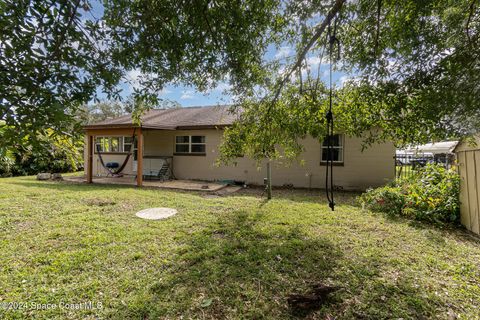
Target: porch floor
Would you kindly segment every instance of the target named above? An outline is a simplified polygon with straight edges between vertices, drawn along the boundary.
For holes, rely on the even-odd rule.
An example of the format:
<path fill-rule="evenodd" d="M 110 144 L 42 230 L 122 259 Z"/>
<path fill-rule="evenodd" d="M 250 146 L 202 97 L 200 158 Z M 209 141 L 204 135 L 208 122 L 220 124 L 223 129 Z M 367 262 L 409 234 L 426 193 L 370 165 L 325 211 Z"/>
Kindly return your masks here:
<path fill-rule="evenodd" d="M 144 178 L 143 185 L 145 187 L 186 190 L 195 191 L 204 191 L 208 192 L 217 191 L 226 187 L 225 184 L 211 182 L 190 180 L 170 180 L 166 181 L 146 180 Z M 93 177 L 93 183 L 102 184 L 127 185 L 136 186 L 136 179 L 131 176 L 126 177 Z M 63 179 L 68 182 L 81 183 L 86 183 L 86 177 L 80 176 L 68 176 Z"/>

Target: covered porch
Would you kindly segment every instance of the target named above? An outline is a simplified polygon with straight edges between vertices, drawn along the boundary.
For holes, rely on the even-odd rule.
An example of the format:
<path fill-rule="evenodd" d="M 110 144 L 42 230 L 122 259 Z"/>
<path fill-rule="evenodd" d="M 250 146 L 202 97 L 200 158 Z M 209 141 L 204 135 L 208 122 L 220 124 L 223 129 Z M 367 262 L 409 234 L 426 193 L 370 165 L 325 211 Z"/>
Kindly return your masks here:
<path fill-rule="evenodd" d="M 144 135 L 143 128 L 130 126 L 120 126 L 122 127 L 102 128 L 88 128 L 85 130 L 86 142 L 86 158 L 87 160 L 85 164 L 86 182 L 91 183 L 100 181 L 106 178 L 108 182 L 109 169 L 104 166 L 110 163 L 120 163 L 125 167 L 131 163 L 132 169 L 129 173 L 136 178 L 134 180 L 130 177 L 109 177 L 120 184 L 130 184 L 134 181 L 137 186 L 143 186 L 144 182 L 144 175 L 139 173 L 143 173 L 144 159 Z M 106 151 L 98 146 L 98 139 L 104 139 L 104 137 L 114 137 L 119 140 L 115 140 L 115 147 Z M 130 145 L 128 150 L 120 149 L 119 144 L 127 137 L 131 137 Z M 94 177 L 94 166 L 96 167 L 97 175 Z M 105 172 L 107 176 L 104 176 Z"/>
<path fill-rule="evenodd" d="M 86 141 L 85 157 L 86 161 L 85 170 L 87 182 L 92 183 L 100 181 L 105 178 L 112 178 L 121 184 L 123 180 L 116 178 L 125 177 L 124 181 L 134 182 L 138 186 L 143 186 L 145 181 L 149 180 L 156 181 L 160 180 L 164 181 L 175 179 L 173 158 L 175 154 L 175 142 L 177 131 L 175 130 L 129 126 L 129 127 L 87 128 L 85 137 Z"/>
<path fill-rule="evenodd" d="M 201 130 L 192 131 L 178 130 L 167 128 L 162 128 L 123 126 L 118 126 L 96 127 L 90 126 L 85 129 L 85 174 L 87 183 L 95 183 L 134 184 L 138 186 L 156 186 L 160 184 L 167 187 L 192 189 L 200 189 L 190 181 L 201 180 L 219 180 L 206 176 L 197 176 L 198 167 L 201 172 L 207 172 L 205 164 L 214 161 L 206 159 L 206 147 L 205 138 L 206 132 Z M 191 182 L 184 184 L 177 182 L 175 187 L 172 180 L 178 179 Z M 177 169 L 174 173 L 174 162 Z"/>

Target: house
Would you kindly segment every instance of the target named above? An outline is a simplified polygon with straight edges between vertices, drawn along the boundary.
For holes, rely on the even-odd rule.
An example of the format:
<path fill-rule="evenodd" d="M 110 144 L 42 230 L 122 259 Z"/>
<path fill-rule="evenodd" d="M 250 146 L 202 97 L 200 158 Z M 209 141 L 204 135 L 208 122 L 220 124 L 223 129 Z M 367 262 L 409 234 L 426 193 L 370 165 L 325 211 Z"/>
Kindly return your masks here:
<path fill-rule="evenodd" d="M 457 145 L 454 150 L 456 154 L 457 161 L 460 177 L 460 207 L 461 223 L 469 230 L 477 234 L 480 234 L 480 194 L 479 190 L 480 186 L 480 135 L 476 135 L 469 139 L 462 139 Z"/>
<path fill-rule="evenodd" d="M 266 173 L 265 166 L 260 166 L 254 161 L 245 157 L 237 158 L 236 165 L 226 166 L 217 166 L 216 162 L 224 128 L 232 124 L 237 117 L 230 113 L 227 106 L 208 106 L 148 111 L 142 118 L 142 123 L 140 127 L 132 124 L 131 116 L 127 115 L 86 126 L 85 131 L 86 138 L 85 167 L 88 183 L 96 176 L 104 176 L 108 173 L 102 164 L 114 162 L 123 163 L 127 153 L 133 150 L 133 156 L 128 159 L 123 173 L 137 176 L 137 185 L 142 185 L 144 178 L 158 175 L 168 169 L 176 179 L 216 181 L 231 180 L 259 185 L 263 184 Z M 362 138 L 336 135 L 333 155 L 335 164 L 334 173 L 334 183 L 339 189 L 360 190 L 381 185 L 394 178 L 395 168 L 394 162 L 395 148 L 392 143 L 383 143 L 374 145 L 362 152 Z M 305 150 L 297 161 L 289 165 L 276 161 L 272 162 L 272 185 L 312 188 L 323 188 L 325 183 L 325 162 L 327 154 L 326 146 L 312 137 L 308 137 L 303 140 Z M 142 175 L 136 174 L 143 171 Z"/>

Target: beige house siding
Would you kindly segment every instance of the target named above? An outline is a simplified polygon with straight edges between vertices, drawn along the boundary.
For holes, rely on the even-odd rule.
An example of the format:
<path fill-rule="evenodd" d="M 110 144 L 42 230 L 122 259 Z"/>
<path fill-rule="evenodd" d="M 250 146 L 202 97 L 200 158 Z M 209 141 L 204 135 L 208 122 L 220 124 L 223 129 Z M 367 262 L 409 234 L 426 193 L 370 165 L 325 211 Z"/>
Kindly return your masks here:
<path fill-rule="evenodd" d="M 173 156 L 173 171 L 176 179 L 222 180 L 226 179 L 244 181 L 249 184 L 263 184 L 263 180 L 266 175 L 265 163 L 261 164 L 259 169 L 253 160 L 246 158 L 237 158 L 237 165 L 227 166 L 216 166 L 215 162 L 219 154 L 218 148 L 221 142 L 223 130 L 207 129 L 209 130 L 178 130 L 174 131 L 166 130 L 144 130 L 144 139 L 145 143 L 144 156 Z M 346 137 L 344 143 L 344 165 L 334 167 L 334 184 L 345 189 L 352 189 L 361 190 L 370 187 L 382 185 L 394 178 L 394 159 L 395 149 L 392 143 L 385 143 L 374 145 L 362 152 L 361 147 L 361 138 Z M 297 161 L 288 166 L 280 161 L 274 161 L 272 168 L 272 183 L 275 187 L 290 184 L 296 187 L 304 187 L 323 188 L 325 181 L 325 167 L 320 165 L 321 152 L 320 143 L 312 138 L 306 138 L 303 142 L 306 151 L 301 154 Z M 206 139 L 206 156 L 174 155 L 175 139 L 176 135 L 204 135 Z M 105 174 L 98 160 L 98 156 L 94 154 L 93 167 L 94 177 L 98 172 Z M 119 155 L 104 155 L 105 162 L 116 161 L 121 163 L 126 156 Z M 124 173 L 133 173 L 133 163 L 129 163 Z"/>
<path fill-rule="evenodd" d="M 480 161 L 480 137 L 476 137 L 477 146 L 472 145 L 465 141 L 458 144 L 455 150 L 457 157 L 460 179 L 460 200 L 461 222 L 467 229 L 477 234 L 480 234 Z"/>

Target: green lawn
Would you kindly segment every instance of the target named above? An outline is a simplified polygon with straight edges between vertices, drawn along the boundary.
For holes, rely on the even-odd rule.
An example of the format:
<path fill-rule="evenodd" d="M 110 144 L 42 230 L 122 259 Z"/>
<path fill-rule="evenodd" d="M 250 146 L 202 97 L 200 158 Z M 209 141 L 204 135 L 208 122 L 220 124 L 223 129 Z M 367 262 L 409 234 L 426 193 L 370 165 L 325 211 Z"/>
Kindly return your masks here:
<path fill-rule="evenodd" d="M 418 170 L 414 170 L 411 165 L 403 165 L 401 166 L 397 165 L 396 168 L 396 178 L 406 178 L 410 177 L 414 175 L 418 172 Z"/>
<path fill-rule="evenodd" d="M 295 316 L 288 307 L 287 296 L 293 293 L 301 293 L 314 284 L 322 283 L 341 287 L 321 309 L 307 315 L 309 319 L 443 318 L 456 315 L 464 319 L 479 319 L 480 297 L 480 239 L 460 229 L 444 229 L 363 211 L 354 204 L 354 194 L 338 195 L 338 210 L 330 212 L 320 192 L 292 191 L 275 192 L 273 200 L 267 202 L 260 198 L 259 191 L 247 191 L 230 196 L 214 198 L 195 193 L 140 189 L 125 187 L 39 182 L 31 177 L 0 179 L 0 307 L 0 318 L 77 319 L 81 318 L 150 319 L 204 318 L 209 319 L 285 319 Z M 135 217 L 135 211 L 160 205 L 179 209 L 179 215 L 163 221 L 146 221 Z M 78 310 L 59 308 L 60 303 L 78 303 L 88 301 L 101 304 L 102 308 Z M 14 302 L 31 303 L 20 311 L 5 310 L 5 304 Z M 36 310 L 40 303 L 58 304 L 56 309 Z"/>

